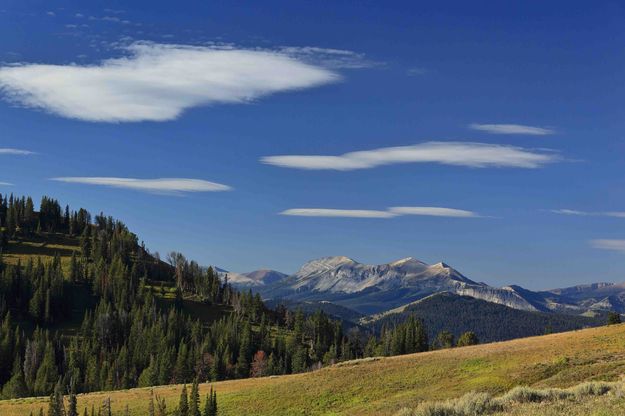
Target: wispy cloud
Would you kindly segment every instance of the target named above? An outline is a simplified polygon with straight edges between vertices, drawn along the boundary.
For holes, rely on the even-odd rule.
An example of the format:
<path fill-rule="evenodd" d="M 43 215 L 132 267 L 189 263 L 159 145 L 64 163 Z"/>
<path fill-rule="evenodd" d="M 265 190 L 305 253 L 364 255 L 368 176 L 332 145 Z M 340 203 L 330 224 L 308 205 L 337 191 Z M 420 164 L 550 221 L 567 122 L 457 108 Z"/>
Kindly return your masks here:
<path fill-rule="evenodd" d="M 314 47 L 281 47 L 277 51 L 298 60 L 311 64 L 333 69 L 357 69 L 368 68 L 376 66 L 382 66 L 383 63 L 370 60 L 363 54 L 348 50 Z"/>
<path fill-rule="evenodd" d="M 465 218 L 476 217 L 480 216 L 477 213 L 470 211 L 458 209 L 439 207 L 391 207 L 388 212 L 398 215 L 414 215 L 427 216 L 450 217 Z"/>
<path fill-rule="evenodd" d="M 13 186 L 13 184 L 8 182 L 0 182 L 0 186 Z"/>
<path fill-rule="evenodd" d="M 509 134 L 532 135 L 550 135 L 555 133 L 555 131 L 548 128 L 514 124 L 483 124 L 473 123 L 468 126 L 470 129 L 488 132 L 494 134 Z"/>
<path fill-rule="evenodd" d="M 316 208 L 301 208 L 289 209 L 281 212 L 280 215 L 294 216 L 317 217 L 338 217 L 361 218 L 382 218 L 386 219 L 400 216 L 409 215 L 464 218 L 479 217 L 477 213 L 470 211 L 450 208 L 436 207 L 392 207 L 385 210 L 360 210 L 338 209 Z"/>
<path fill-rule="evenodd" d="M 526 149 L 513 146 L 466 142 L 424 142 L 424 143 L 408 146 L 382 148 L 366 151 L 351 152 L 338 156 L 306 155 L 289 155 L 269 156 L 261 158 L 262 163 L 283 167 L 311 170 L 338 170 L 342 171 L 371 168 L 379 166 L 403 163 L 432 163 L 479 168 L 497 167 L 538 168 L 548 163 L 558 161 L 560 156 L 550 151 Z"/>
<path fill-rule="evenodd" d="M 232 189 L 230 186 L 198 179 L 176 178 L 141 179 L 131 178 L 105 177 L 57 177 L 50 180 L 68 183 L 72 183 L 104 186 L 129 189 L 140 191 L 156 193 L 170 193 L 207 192 L 228 191 Z"/>
<path fill-rule="evenodd" d="M 551 212 L 556 214 L 578 216 L 599 216 L 610 217 L 625 218 L 625 211 L 617 211 L 595 212 L 589 212 L 570 209 L 552 209 Z"/>
<path fill-rule="evenodd" d="M 203 105 L 234 103 L 248 103 L 270 94 L 314 87 L 340 80 L 341 76 L 329 68 L 305 62 L 284 51 L 249 49 L 222 46 L 204 47 L 139 42 L 124 47 L 125 57 L 105 60 L 96 65 L 61 65 L 23 64 L 0 67 L 0 90 L 5 98 L 22 106 L 41 109 L 65 117 L 89 121 L 110 122 L 162 121 L 175 119 L 186 109 Z M 314 55 L 314 51 L 309 51 L 307 55 Z"/>
<path fill-rule="evenodd" d="M 414 68 L 409 68 L 406 72 L 407 75 L 410 76 L 418 76 L 423 75 L 427 73 L 427 71 L 425 68 L 419 67 L 412 67 Z"/>
<path fill-rule="evenodd" d="M 34 154 L 34 152 L 26 150 L 21 149 L 9 148 L 0 148 L 0 155 L 30 155 Z"/>
<path fill-rule="evenodd" d="M 317 217 L 338 217 L 361 218 L 391 218 L 396 215 L 388 211 L 372 210 L 359 210 L 337 209 L 309 208 L 297 208 L 295 209 L 289 209 L 281 212 L 280 215 L 294 216 Z"/>
<path fill-rule="evenodd" d="M 622 252 L 625 253 L 625 240 L 617 239 L 595 239 L 590 241 L 590 245 L 594 248 L 606 250 Z"/>

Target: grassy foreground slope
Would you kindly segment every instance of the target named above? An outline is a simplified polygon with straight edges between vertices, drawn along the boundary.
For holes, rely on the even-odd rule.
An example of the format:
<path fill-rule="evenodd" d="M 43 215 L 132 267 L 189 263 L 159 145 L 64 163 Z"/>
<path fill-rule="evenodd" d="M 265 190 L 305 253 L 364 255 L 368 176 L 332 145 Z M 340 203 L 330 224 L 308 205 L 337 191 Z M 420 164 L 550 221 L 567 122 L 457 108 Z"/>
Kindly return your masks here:
<path fill-rule="evenodd" d="M 339 415 L 392 415 L 404 407 L 414 407 L 421 402 L 458 397 L 470 391 L 480 391 L 501 394 L 518 385 L 541 387 L 568 387 L 587 380 L 617 380 L 625 371 L 625 324 L 475 346 L 393 357 L 351 361 L 310 373 L 286 376 L 228 381 L 214 384 L 219 394 L 220 415 Z M 132 415 L 147 414 L 149 388 L 124 391 L 87 394 L 78 396 L 79 409 L 101 404 L 105 397 L 110 396 L 114 410 L 121 412 L 127 402 Z M 0 402 L 0 414 L 7 416 L 25 415 L 46 406 L 47 398 L 32 398 Z M 158 394 L 167 399 L 168 409 L 176 409 L 181 386 L 162 386 L 154 389 Z M 201 398 L 207 392 L 209 385 L 201 385 Z"/>

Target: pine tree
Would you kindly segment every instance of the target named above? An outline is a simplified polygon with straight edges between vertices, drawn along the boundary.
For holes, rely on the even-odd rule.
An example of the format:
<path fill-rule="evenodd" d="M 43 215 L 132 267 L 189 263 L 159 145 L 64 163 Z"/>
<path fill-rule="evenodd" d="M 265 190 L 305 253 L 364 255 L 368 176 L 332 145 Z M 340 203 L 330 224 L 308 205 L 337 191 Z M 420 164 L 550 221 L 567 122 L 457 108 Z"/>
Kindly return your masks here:
<path fill-rule="evenodd" d="M 55 387 L 54 391 L 51 395 L 49 399 L 49 405 L 48 416 L 65 416 L 64 402 L 63 399 L 61 379 L 59 379 Z"/>
<path fill-rule="evenodd" d="M 620 324 L 621 323 L 621 319 L 620 314 L 617 313 L 613 311 L 610 311 L 608 314 L 608 325 Z"/>
<path fill-rule="evenodd" d="M 110 396 L 106 398 L 103 404 L 104 414 L 104 416 L 112 416 L 112 408 Z"/>
<path fill-rule="evenodd" d="M 189 416 L 189 408 L 188 401 L 186 384 L 184 384 L 181 393 L 179 402 L 178 413 L 179 416 Z"/>
<path fill-rule="evenodd" d="M 479 341 L 475 333 L 470 331 L 466 332 L 465 332 L 458 338 L 457 345 L 458 347 L 474 345 L 478 345 Z"/>
<path fill-rule="evenodd" d="M 200 407 L 199 387 L 197 379 L 193 382 L 190 394 L 189 403 L 189 407 L 188 416 L 201 416 Z"/>
<path fill-rule="evenodd" d="M 47 342 L 46 344 L 44 357 L 42 363 L 37 371 L 34 386 L 34 393 L 37 395 L 44 395 L 53 390 L 55 381 L 59 379 L 58 370 L 55 362 L 54 349 L 51 343 Z"/>
<path fill-rule="evenodd" d="M 453 334 L 448 331 L 444 330 L 440 332 L 439 333 L 436 338 L 437 347 L 443 349 L 448 348 L 452 348 L 454 345 L 454 338 Z"/>
<path fill-rule="evenodd" d="M 211 400 L 209 396 L 209 394 L 207 394 L 205 398 L 205 402 L 204 411 L 202 416 L 213 416 L 211 412 L 212 412 L 211 404 Z M 211 388 L 211 396 L 212 394 L 212 386 Z"/>
<path fill-rule="evenodd" d="M 2 390 L 2 397 L 5 399 L 26 397 L 28 394 L 28 390 L 25 381 L 21 363 L 21 357 L 17 355 L 14 361 L 11 379 L 5 384 Z"/>
<path fill-rule="evenodd" d="M 204 412 L 203 416 L 217 416 L 217 404 L 216 391 L 213 390 L 212 385 L 210 391 L 206 396 Z"/>
<path fill-rule="evenodd" d="M 216 390 L 212 390 L 211 388 L 212 393 L 211 396 L 211 400 L 212 406 L 213 416 L 217 416 L 218 414 L 217 395 Z"/>
<path fill-rule="evenodd" d="M 67 416 L 80 416 L 78 415 L 77 404 L 77 398 L 75 392 L 75 388 L 73 380 L 71 383 L 68 404 Z"/>
<path fill-rule="evenodd" d="M 156 416 L 166 416 L 167 413 L 166 408 L 166 404 L 165 399 L 160 397 L 157 395 L 155 395 L 156 407 Z"/>
<path fill-rule="evenodd" d="M 150 398 L 148 406 L 148 416 L 155 416 L 154 397 L 154 393 L 153 389 L 151 389 L 150 394 Z"/>

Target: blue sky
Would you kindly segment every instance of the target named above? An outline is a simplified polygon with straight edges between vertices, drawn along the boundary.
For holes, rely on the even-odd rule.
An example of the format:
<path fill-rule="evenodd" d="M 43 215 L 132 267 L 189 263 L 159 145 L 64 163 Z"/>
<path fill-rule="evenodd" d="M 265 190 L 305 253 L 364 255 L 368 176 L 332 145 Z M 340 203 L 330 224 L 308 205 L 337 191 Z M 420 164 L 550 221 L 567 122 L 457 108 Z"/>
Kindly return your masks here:
<path fill-rule="evenodd" d="M 156 252 L 180 251 L 199 262 L 241 272 L 265 267 L 291 273 L 310 258 L 342 254 L 366 263 L 380 263 L 411 256 L 430 263 L 445 261 L 473 279 L 497 285 L 516 283 L 534 290 L 594 281 L 622 281 L 625 265 L 624 88 L 625 7 L 617 2 L 435 2 L 331 2 L 264 2 L 254 5 L 238 2 L 113 2 L 7 1 L 0 8 L 0 126 L 0 183 L 0 192 L 55 197 L 63 202 L 120 217 Z M 15 154 L 7 149 L 27 150 L 35 154 Z M 159 178 L 184 178 L 163 183 Z"/>

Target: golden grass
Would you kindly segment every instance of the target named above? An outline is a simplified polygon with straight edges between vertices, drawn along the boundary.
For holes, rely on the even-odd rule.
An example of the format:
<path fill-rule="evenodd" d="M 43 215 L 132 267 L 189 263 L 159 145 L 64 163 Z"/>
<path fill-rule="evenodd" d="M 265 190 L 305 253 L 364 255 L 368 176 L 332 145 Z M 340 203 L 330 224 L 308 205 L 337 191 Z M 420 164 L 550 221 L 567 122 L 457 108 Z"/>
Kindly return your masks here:
<path fill-rule="evenodd" d="M 537 387 L 568 387 L 587 380 L 616 380 L 625 370 L 625 325 L 616 325 L 490 344 L 377 359 L 358 360 L 304 374 L 286 376 L 227 381 L 213 384 L 219 393 L 220 415 L 392 415 L 404 407 L 414 408 L 419 402 L 457 397 L 471 391 L 482 391 L 500 395 L 518 385 L 527 385 Z M 79 407 L 99 405 L 107 396 L 111 397 L 114 409 L 120 411 L 128 404 L 131 415 L 145 415 L 150 389 L 133 389 L 125 391 L 96 393 L 79 396 Z M 0 414 L 4 416 L 26 415 L 47 405 L 45 397 L 0 402 Z M 155 388 L 155 392 L 167 400 L 168 409 L 176 409 L 181 386 L 164 386 Z M 204 383 L 201 388 L 202 397 L 210 387 Z"/>

